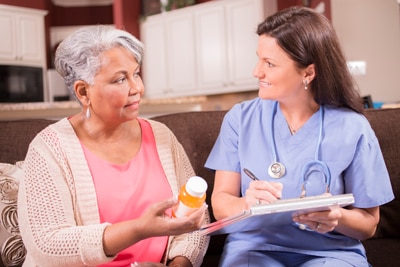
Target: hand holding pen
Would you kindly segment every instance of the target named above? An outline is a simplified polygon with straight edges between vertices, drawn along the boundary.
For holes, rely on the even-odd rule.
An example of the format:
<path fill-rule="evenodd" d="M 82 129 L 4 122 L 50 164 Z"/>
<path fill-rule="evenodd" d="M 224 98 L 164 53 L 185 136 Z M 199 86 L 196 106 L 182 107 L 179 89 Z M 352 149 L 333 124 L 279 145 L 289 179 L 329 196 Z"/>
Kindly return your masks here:
<path fill-rule="evenodd" d="M 247 176 L 256 182 L 250 183 L 249 187 L 246 191 L 246 201 L 250 206 L 254 205 L 259 205 L 265 203 L 271 203 L 281 198 L 283 186 L 282 183 L 276 182 L 270 182 L 261 180 L 249 170 L 245 167 L 243 170 Z"/>

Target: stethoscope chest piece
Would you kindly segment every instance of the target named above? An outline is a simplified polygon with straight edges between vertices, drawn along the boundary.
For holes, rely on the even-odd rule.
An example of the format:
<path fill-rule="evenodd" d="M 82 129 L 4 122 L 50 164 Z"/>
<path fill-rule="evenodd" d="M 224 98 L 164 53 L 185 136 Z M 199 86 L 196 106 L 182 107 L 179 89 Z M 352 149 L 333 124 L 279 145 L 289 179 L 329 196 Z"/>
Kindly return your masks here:
<path fill-rule="evenodd" d="M 271 164 L 268 169 L 268 172 L 271 177 L 276 179 L 280 178 L 285 175 L 286 170 L 284 165 L 283 164 L 278 162 L 275 162 Z"/>

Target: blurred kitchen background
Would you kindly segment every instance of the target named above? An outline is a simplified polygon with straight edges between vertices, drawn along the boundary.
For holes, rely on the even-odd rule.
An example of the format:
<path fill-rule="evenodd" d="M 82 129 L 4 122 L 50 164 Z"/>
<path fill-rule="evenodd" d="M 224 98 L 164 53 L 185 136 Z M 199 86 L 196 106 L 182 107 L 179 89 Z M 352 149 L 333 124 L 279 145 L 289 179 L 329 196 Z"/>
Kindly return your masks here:
<path fill-rule="evenodd" d="M 337 32 L 345 52 L 349 67 L 363 95 L 371 98 L 375 107 L 397 107 L 400 99 L 400 0 L 116 0 L 0 0 L 0 33 L 2 37 L 0 44 L 0 120 L 24 118 L 59 118 L 75 114 L 80 108 L 67 91 L 60 76 L 53 68 L 54 52 L 60 42 L 73 31 L 84 25 L 105 24 L 129 31 L 145 43 L 145 51 L 142 74 L 146 90 L 141 109 L 142 117 L 149 117 L 162 114 L 189 111 L 229 109 L 234 103 L 257 97 L 257 82 L 252 73 L 256 60 L 256 26 L 267 16 L 281 9 L 294 5 L 308 6 L 327 16 L 332 22 Z"/>

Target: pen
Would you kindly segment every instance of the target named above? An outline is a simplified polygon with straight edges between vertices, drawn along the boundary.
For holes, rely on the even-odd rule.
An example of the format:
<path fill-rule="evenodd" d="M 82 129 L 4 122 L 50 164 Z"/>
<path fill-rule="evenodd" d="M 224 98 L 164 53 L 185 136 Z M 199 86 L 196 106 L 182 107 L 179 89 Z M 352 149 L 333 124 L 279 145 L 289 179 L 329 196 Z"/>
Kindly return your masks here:
<path fill-rule="evenodd" d="M 245 168 L 243 170 L 252 180 L 257 181 L 259 180 L 251 171 Z M 278 196 L 275 198 L 280 199 L 282 198 Z"/>
<path fill-rule="evenodd" d="M 251 179 L 255 181 L 259 180 L 251 171 L 245 168 L 243 170 Z"/>

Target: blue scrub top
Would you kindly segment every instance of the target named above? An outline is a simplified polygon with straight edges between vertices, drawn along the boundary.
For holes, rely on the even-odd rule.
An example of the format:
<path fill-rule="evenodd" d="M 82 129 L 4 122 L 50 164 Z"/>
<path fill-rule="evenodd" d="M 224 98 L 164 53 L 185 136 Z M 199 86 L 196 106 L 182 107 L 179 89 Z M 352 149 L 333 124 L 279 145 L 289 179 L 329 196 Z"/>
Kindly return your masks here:
<path fill-rule="evenodd" d="M 221 126 L 221 131 L 205 165 L 208 169 L 232 171 L 241 173 L 241 192 L 243 196 L 251 181 L 243 171 L 243 167 L 249 169 L 261 180 L 280 182 L 283 186 L 282 198 L 292 198 L 301 196 L 302 183 L 306 183 L 307 195 L 317 195 L 325 192 L 325 179 L 321 172 L 313 169 L 308 170 L 305 180 L 301 175 L 305 164 L 315 159 L 320 127 L 319 111 L 315 113 L 295 134 L 291 135 L 288 125 L 278 105 L 274 117 L 272 116 L 274 101 L 257 99 L 236 104 L 226 115 Z M 348 109 L 324 107 L 321 143 L 317 158 L 328 166 L 331 174 L 330 193 L 334 195 L 348 193 L 353 193 L 355 200 L 354 207 L 365 208 L 379 206 L 394 199 L 389 177 L 377 139 L 367 119 L 362 115 Z M 267 250 L 291 252 L 326 257 L 339 257 L 355 263 L 365 259 L 365 251 L 360 241 L 343 235 L 334 231 L 324 234 L 298 229 L 290 218 L 284 215 L 281 219 L 267 224 L 261 230 L 233 233 L 228 236 L 225 253 L 252 250 Z M 272 117 L 274 120 L 272 128 L 275 140 L 277 158 L 286 168 L 286 174 L 280 179 L 271 178 L 268 174 L 268 166 L 274 162 L 270 130 Z"/>

